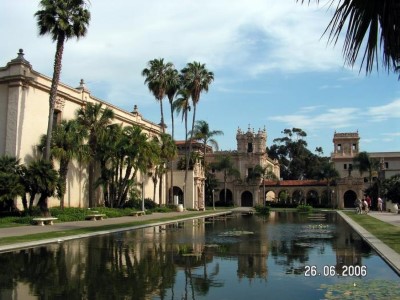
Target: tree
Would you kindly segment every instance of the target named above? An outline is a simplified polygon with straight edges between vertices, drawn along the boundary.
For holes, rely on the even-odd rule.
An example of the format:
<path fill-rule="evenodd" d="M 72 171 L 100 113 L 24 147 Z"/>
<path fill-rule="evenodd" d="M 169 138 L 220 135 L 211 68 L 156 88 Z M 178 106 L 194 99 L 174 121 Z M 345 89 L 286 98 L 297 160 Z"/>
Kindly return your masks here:
<path fill-rule="evenodd" d="M 400 55 L 400 3 L 396 0 L 371 0 L 367 1 L 349 0 L 329 0 L 331 6 L 337 1 L 337 6 L 335 12 L 324 33 L 329 32 L 329 42 L 337 43 L 340 34 L 347 27 L 343 48 L 343 53 L 345 62 L 353 67 L 359 54 L 360 48 L 365 45 L 365 48 L 360 69 L 365 62 L 366 66 L 366 72 L 370 73 L 375 62 L 378 70 L 378 55 L 379 49 L 382 53 L 382 63 L 384 68 L 388 70 L 395 70 L 399 63 Z M 305 0 L 296 0 L 299 1 L 304 4 Z M 319 4 L 319 0 L 315 1 Z M 312 1 L 308 0 L 309 4 Z"/>
<path fill-rule="evenodd" d="M 263 189 L 263 204 L 265 207 L 265 179 L 269 179 L 271 180 L 278 179 L 270 166 L 268 166 L 264 167 L 260 165 L 256 165 L 251 171 L 248 175 L 248 180 L 250 181 L 254 179 L 258 180 L 262 179 Z"/>
<path fill-rule="evenodd" d="M 236 178 L 240 178 L 240 174 L 239 170 L 235 168 L 230 156 L 226 155 L 218 157 L 216 162 L 212 164 L 212 168 L 213 168 L 218 171 L 223 172 L 224 188 L 224 199 L 225 205 L 227 201 L 226 196 L 226 188 L 228 177 L 232 176 Z"/>
<path fill-rule="evenodd" d="M 160 58 L 161 59 L 153 59 L 148 62 L 148 68 L 143 69 L 142 76 L 146 77 L 145 82 L 148 86 L 149 90 L 160 104 L 161 120 L 160 124 L 162 127 L 163 132 L 165 132 L 165 126 L 162 101 L 166 94 L 168 88 L 170 71 L 168 71 L 173 69 L 173 64 L 170 62 L 164 64 L 164 59 Z"/>
<path fill-rule="evenodd" d="M 196 117 L 196 109 L 199 102 L 201 93 L 204 92 L 208 92 L 209 86 L 214 79 L 214 74 L 206 69 L 206 65 L 199 62 L 195 61 L 187 64 L 185 68 L 181 70 L 182 76 L 182 83 L 185 89 L 190 93 L 190 97 L 192 101 L 193 107 L 192 133 L 190 137 L 189 144 L 189 154 L 192 149 L 192 142 L 193 136 Z M 185 185 L 187 179 L 188 167 L 189 165 L 187 160 L 185 175 Z"/>
<path fill-rule="evenodd" d="M 47 216 L 49 215 L 48 204 L 48 197 L 54 196 L 57 189 L 59 180 L 58 173 L 54 168 L 52 162 L 45 160 L 36 160 L 38 161 L 33 161 L 28 165 L 25 176 L 26 191 L 29 191 L 30 196 L 29 203 L 29 210 L 31 210 L 33 205 L 34 200 L 36 195 L 40 193 L 40 196 L 37 204 L 40 208 L 42 215 Z"/>
<path fill-rule="evenodd" d="M 307 162 L 307 158 L 313 155 L 307 148 L 307 142 L 303 139 L 308 135 L 303 130 L 296 128 L 285 129 L 281 132 L 286 136 L 282 138 L 277 138 L 272 141 L 275 143 L 279 143 L 271 146 L 268 152 L 268 156 L 273 159 L 277 159 L 280 164 L 280 171 L 281 175 L 284 180 L 298 180 L 307 178 L 307 168 L 311 166 Z"/>
<path fill-rule="evenodd" d="M 19 159 L 5 155 L 0 157 L 0 204 L 5 204 L 6 207 L 11 210 L 16 210 L 16 207 L 14 203 L 15 198 L 19 196 L 24 196 L 25 190 L 23 184 L 21 183 L 22 167 L 20 164 Z"/>
<path fill-rule="evenodd" d="M 201 141 L 203 144 L 203 152 L 204 158 L 203 157 L 204 165 L 205 167 L 206 163 L 206 156 L 207 144 L 211 144 L 214 149 L 218 150 L 218 144 L 216 140 L 212 137 L 219 135 L 223 135 L 223 132 L 220 130 L 212 130 L 212 132 L 209 128 L 209 124 L 206 121 L 202 120 L 198 120 L 200 121 L 196 121 L 196 123 L 194 127 L 194 131 L 193 135 L 195 140 Z"/>
<path fill-rule="evenodd" d="M 78 39 L 85 36 L 87 32 L 87 27 L 90 20 L 90 12 L 86 9 L 87 5 L 85 0 L 41 0 L 39 4 L 41 9 L 35 13 L 39 30 L 39 35 L 44 35 L 49 34 L 56 43 L 56 50 L 54 62 L 54 68 L 52 81 L 49 98 L 49 111 L 46 146 L 44 159 L 49 160 L 50 158 L 50 146 L 53 127 L 53 119 L 54 111 L 62 65 L 62 59 L 64 48 L 64 42 L 71 38 L 75 37 Z"/>
<path fill-rule="evenodd" d="M 172 139 L 171 135 L 164 133 L 159 136 L 159 138 L 155 138 L 155 141 L 157 141 L 159 145 L 160 150 L 159 155 L 159 159 L 158 163 L 156 167 L 156 172 L 159 178 L 160 183 L 159 188 L 159 195 L 160 203 L 161 205 L 162 189 L 162 175 L 165 173 L 166 169 L 166 164 L 170 161 L 176 157 L 177 151 L 176 145 Z M 169 200 L 172 201 L 172 198 Z"/>
<path fill-rule="evenodd" d="M 172 68 L 167 70 L 167 87 L 166 92 L 170 105 L 171 120 L 171 124 L 172 130 L 171 128 L 172 141 L 175 141 L 174 134 L 175 127 L 174 120 L 174 99 L 181 86 L 181 77 L 179 73 L 176 69 Z M 173 172 L 173 161 L 171 161 L 170 164 L 171 186 L 169 196 L 172 202 L 173 196 L 174 179 Z"/>
<path fill-rule="evenodd" d="M 379 161 L 370 157 L 368 153 L 364 151 L 365 152 L 359 152 L 358 155 L 353 158 L 353 168 L 358 169 L 361 176 L 364 172 L 368 172 L 369 177 L 369 183 L 371 186 L 372 182 L 372 175 L 373 171 L 377 171 L 379 167 Z"/>
<path fill-rule="evenodd" d="M 108 125 L 110 124 L 114 117 L 114 113 L 111 109 L 107 108 L 102 109 L 102 103 L 94 104 L 88 102 L 85 107 L 82 108 L 77 111 L 77 122 L 87 130 L 88 134 L 88 139 L 89 171 L 89 183 L 88 181 L 89 189 L 88 187 L 89 195 L 89 207 L 95 207 L 97 203 L 94 198 L 94 194 L 95 188 L 94 184 L 95 182 L 95 170 L 96 158 L 98 155 L 98 147 L 100 138 L 104 133 Z"/>
<path fill-rule="evenodd" d="M 50 157 L 53 157 L 59 161 L 59 170 L 60 184 L 59 188 L 60 206 L 62 210 L 64 207 L 64 197 L 66 190 L 67 175 L 69 168 L 69 164 L 72 159 L 82 160 L 86 156 L 87 152 L 84 146 L 84 141 L 87 136 L 86 132 L 82 126 L 78 124 L 77 120 L 63 120 L 60 124 L 56 126 L 52 134 L 51 149 L 50 148 L 51 153 Z M 43 149 L 44 146 L 47 140 L 47 135 L 42 135 L 39 149 Z"/>

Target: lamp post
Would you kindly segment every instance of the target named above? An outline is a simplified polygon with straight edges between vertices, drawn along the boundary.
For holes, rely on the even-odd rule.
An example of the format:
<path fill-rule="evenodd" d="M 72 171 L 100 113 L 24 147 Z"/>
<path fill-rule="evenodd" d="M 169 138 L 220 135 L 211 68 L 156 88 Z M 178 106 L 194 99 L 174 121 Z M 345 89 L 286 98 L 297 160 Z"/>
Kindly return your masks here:
<path fill-rule="evenodd" d="M 331 190 L 331 195 L 332 209 L 334 209 L 334 200 L 333 202 L 334 198 L 334 195 L 335 191 L 333 190 Z"/>

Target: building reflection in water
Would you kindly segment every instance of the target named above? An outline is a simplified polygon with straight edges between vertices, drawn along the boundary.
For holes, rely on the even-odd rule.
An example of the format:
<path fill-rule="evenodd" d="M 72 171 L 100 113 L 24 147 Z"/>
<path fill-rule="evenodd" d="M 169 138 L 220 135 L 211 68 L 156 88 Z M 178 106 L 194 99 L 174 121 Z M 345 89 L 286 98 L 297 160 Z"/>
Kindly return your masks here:
<path fill-rule="evenodd" d="M 3 271 L 1 276 L 0 299 L 49 299 L 60 298 L 83 299 L 163 299 L 167 296 L 173 299 L 189 298 L 194 299 L 198 296 L 204 296 L 216 289 L 232 289 L 226 277 L 236 277 L 239 283 L 246 279 L 249 285 L 256 279 L 269 282 L 269 268 L 286 276 L 304 276 L 304 266 L 309 264 L 314 252 L 321 256 L 325 255 L 326 248 L 335 252 L 337 269 L 344 265 L 362 265 L 362 259 L 369 256 L 371 251 L 362 241 L 359 236 L 347 228 L 345 223 L 337 219 L 336 214 L 328 214 L 323 226 L 299 214 L 273 212 L 268 217 L 233 215 L 222 218 L 199 219 L 162 225 L 136 230 L 54 244 L 0 255 L 0 263 Z M 227 265 L 236 264 L 236 275 L 227 270 Z"/>

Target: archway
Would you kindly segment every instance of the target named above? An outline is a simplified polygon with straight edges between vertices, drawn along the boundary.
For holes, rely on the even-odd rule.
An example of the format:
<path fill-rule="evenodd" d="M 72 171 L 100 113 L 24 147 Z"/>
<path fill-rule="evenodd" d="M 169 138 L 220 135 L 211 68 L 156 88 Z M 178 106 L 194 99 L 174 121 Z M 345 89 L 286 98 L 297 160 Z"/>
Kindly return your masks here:
<path fill-rule="evenodd" d="M 241 198 L 241 206 L 244 207 L 252 207 L 253 205 L 253 196 L 251 192 L 247 191 L 246 191 L 242 193 Z"/>
<path fill-rule="evenodd" d="M 226 190 L 226 194 L 224 189 L 222 189 L 219 194 L 219 202 L 218 200 L 215 204 L 218 206 L 232 206 L 233 204 L 233 194 L 231 190 L 227 189 Z M 226 199 L 225 198 L 226 195 Z"/>
<path fill-rule="evenodd" d="M 282 204 L 291 203 L 291 198 L 289 192 L 287 190 L 283 190 L 278 193 L 278 199 L 279 203 L 284 203 Z"/>
<path fill-rule="evenodd" d="M 276 198 L 275 192 L 273 191 L 267 191 L 266 196 L 266 201 L 271 202 L 276 202 L 277 199 Z"/>
<path fill-rule="evenodd" d="M 350 190 L 349 190 L 344 193 L 344 207 L 347 208 L 355 208 L 354 203 L 357 198 L 357 195 L 354 191 Z"/>
<path fill-rule="evenodd" d="M 183 193 L 182 189 L 176 186 L 174 186 L 173 189 L 173 201 L 172 203 L 176 205 L 179 204 L 183 204 Z M 170 195 L 169 192 L 168 195 Z"/>
<path fill-rule="evenodd" d="M 305 204 L 304 201 L 305 201 L 304 194 L 302 190 L 295 190 L 292 195 L 293 202 L 297 204 Z"/>
<path fill-rule="evenodd" d="M 306 198 L 306 202 L 308 205 L 312 205 L 313 207 L 318 206 L 319 206 L 319 199 L 317 191 L 313 190 L 311 190 L 307 193 Z"/>

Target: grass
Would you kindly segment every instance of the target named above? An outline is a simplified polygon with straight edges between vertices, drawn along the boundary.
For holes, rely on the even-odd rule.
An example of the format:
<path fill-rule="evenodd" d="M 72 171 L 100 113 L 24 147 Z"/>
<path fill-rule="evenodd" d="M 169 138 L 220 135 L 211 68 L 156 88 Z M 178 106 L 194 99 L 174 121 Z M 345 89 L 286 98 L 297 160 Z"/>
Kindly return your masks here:
<path fill-rule="evenodd" d="M 0 245 L 8 245 L 18 243 L 30 242 L 43 240 L 60 238 L 69 236 L 78 235 L 89 233 L 119 229 L 136 226 L 143 225 L 151 224 L 159 222 L 163 222 L 174 221 L 190 217 L 197 216 L 207 215 L 215 211 L 206 211 L 202 212 L 194 211 L 193 213 L 187 214 L 180 216 L 168 217 L 168 213 L 163 217 L 158 218 L 150 220 L 139 220 L 125 223 L 121 224 L 103 225 L 100 226 L 75 229 L 64 231 L 49 232 L 37 234 L 29 234 L 21 236 L 17 236 L 0 238 Z M 223 211 L 224 210 L 219 210 L 215 212 Z"/>
<path fill-rule="evenodd" d="M 399 254 L 400 254 L 400 227 L 384 222 L 368 215 L 361 214 L 356 214 L 353 212 L 346 211 L 345 214 L 353 220 L 380 240 Z"/>

